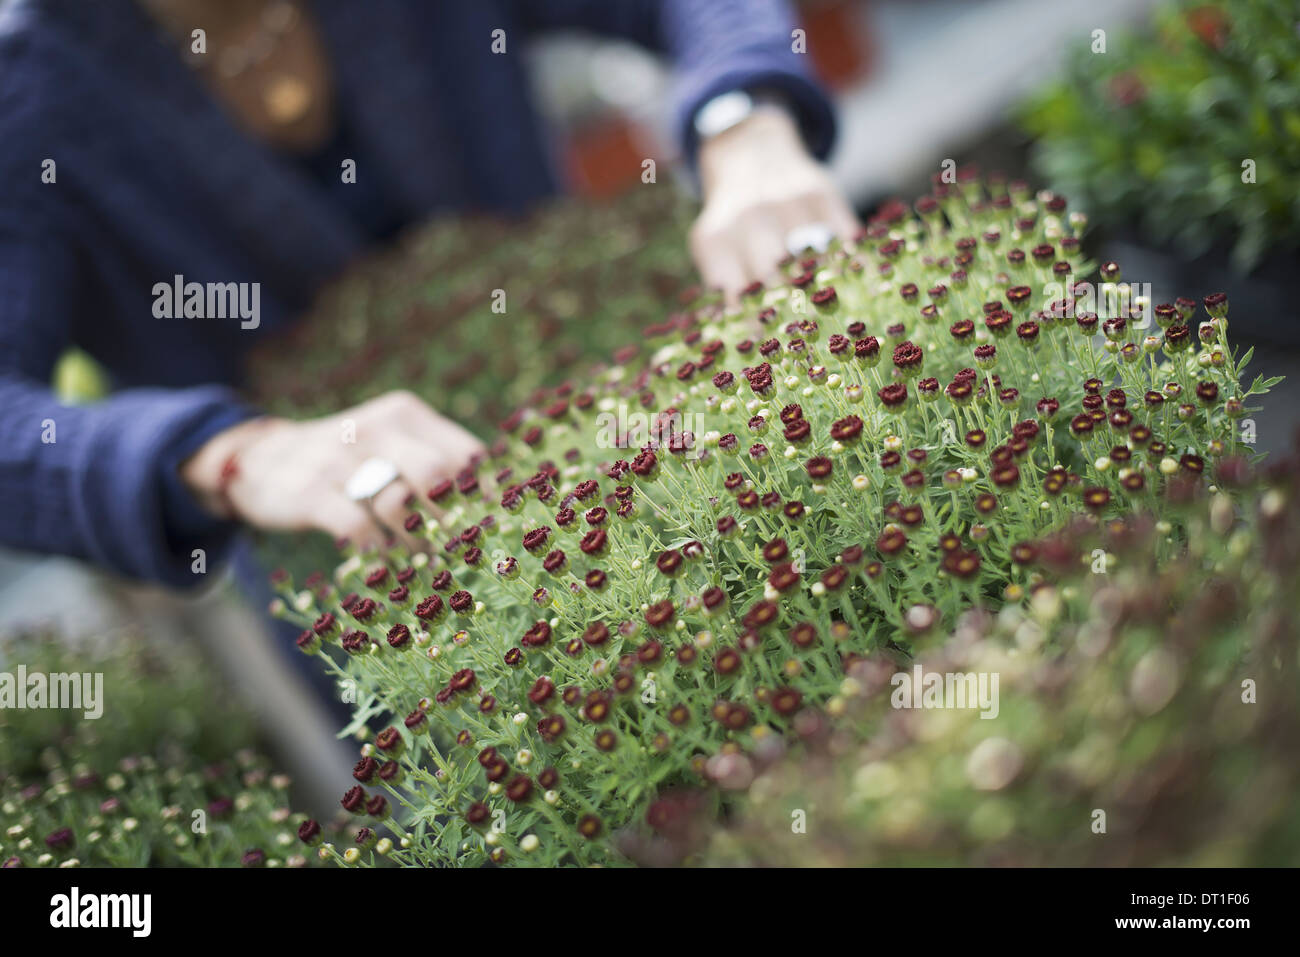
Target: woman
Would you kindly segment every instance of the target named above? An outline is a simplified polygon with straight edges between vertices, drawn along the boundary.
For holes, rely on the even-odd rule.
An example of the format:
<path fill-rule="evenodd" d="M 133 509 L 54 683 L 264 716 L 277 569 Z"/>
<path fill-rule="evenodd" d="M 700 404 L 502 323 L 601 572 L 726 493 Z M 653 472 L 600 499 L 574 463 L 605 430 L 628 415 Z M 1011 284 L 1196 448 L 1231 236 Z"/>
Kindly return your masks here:
<path fill-rule="evenodd" d="M 441 209 L 521 211 L 554 189 L 519 58 L 526 38 L 542 29 L 578 27 L 635 40 L 670 54 L 677 68 L 676 132 L 700 171 L 705 203 L 690 240 L 704 280 L 731 293 L 769 272 L 796 228 L 853 231 L 854 217 L 814 157 L 826 154 L 834 131 L 828 105 L 809 77 L 780 0 L 367 0 L 13 0 L 0 11 L 0 483 L 0 541 L 12 546 L 81 557 L 128 576 L 181 584 L 194 581 L 196 548 L 213 564 L 240 523 L 271 529 L 318 528 L 365 546 L 399 525 L 403 500 L 455 472 L 480 448 L 478 440 L 413 396 L 394 392 L 328 418 L 299 423 L 260 415 L 234 393 L 243 353 L 306 308 L 315 290 L 368 245 Z M 91 407 L 61 407 L 48 389 L 53 362 L 72 343 L 94 355 L 111 372 L 117 392 Z"/>

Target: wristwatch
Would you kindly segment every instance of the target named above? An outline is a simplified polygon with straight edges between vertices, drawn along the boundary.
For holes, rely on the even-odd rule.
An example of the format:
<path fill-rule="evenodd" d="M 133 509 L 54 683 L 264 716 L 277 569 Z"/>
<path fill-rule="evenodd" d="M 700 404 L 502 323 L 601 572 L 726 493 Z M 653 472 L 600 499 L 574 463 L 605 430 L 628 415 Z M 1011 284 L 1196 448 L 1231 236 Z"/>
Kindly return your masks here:
<path fill-rule="evenodd" d="M 695 132 L 702 143 L 736 126 L 753 114 L 758 108 L 769 107 L 785 108 L 785 100 L 778 95 L 765 91 L 749 91 L 738 89 L 721 94 L 709 100 L 696 112 L 693 122 Z"/>

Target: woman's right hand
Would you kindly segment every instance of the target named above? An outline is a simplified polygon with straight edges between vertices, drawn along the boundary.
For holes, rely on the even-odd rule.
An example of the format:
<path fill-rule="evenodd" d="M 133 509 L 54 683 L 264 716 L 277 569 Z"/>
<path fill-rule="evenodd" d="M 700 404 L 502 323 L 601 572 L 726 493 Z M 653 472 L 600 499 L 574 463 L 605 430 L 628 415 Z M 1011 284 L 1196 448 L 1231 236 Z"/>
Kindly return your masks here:
<path fill-rule="evenodd" d="M 415 548 L 419 545 L 402 530 L 412 496 L 424 494 L 440 480 L 454 477 L 484 446 L 466 430 L 437 413 L 411 392 L 393 391 L 331 416 L 300 422 L 271 417 L 254 418 L 217 434 L 180 466 L 181 479 L 209 511 L 261 528 L 275 530 L 320 529 L 363 549 L 383 543 L 391 533 Z M 344 489 L 349 478 L 369 458 L 381 458 L 394 463 L 400 476 L 376 494 L 370 507 L 349 498 Z"/>

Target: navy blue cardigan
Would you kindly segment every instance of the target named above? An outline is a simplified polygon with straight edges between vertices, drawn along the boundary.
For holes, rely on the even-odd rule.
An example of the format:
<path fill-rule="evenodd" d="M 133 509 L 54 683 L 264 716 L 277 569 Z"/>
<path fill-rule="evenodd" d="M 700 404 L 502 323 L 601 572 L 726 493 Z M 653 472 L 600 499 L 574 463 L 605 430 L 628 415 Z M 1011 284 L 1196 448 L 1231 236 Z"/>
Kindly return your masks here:
<path fill-rule="evenodd" d="M 247 414 L 235 392 L 243 353 L 305 309 L 317 289 L 373 239 L 308 166 L 247 138 L 209 97 L 175 48 L 129 0 L 10 0 L 0 15 L 0 543 L 80 557 L 130 577 L 191 584 L 190 551 L 202 545 L 214 563 L 231 530 L 196 522 L 168 490 L 170 469 L 201 438 Z M 332 58 L 339 112 L 358 149 L 357 176 L 382 190 L 385 207 L 411 222 L 448 208 L 517 212 L 554 190 L 544 138 L 531 107 L 519 56 L 528 35 L 551 28 L 580 28 L 631 39 L 671 55 L 677 69 L 676 127 L 689 156 L 692 113 L 709 97 L 737 87 L 777 87 L 792 100 L 812 149 L 824 156 L 834 131 L 829 107 L 791 47 L 789 14 L 781 0 L 315 0 L 312 5 Z M 191 282 L 260 282 L 261 325 L 248 331 L 231 319 L 155 318 L 153 289 L 178 273 Z M 53 363 L 74 343 L 108 368 L 116 391 L 104 401 L 80 407 L 61 406 L 48 389 Z M 495 29 L 506 30 L 506 55 L 490 50 Z"/>

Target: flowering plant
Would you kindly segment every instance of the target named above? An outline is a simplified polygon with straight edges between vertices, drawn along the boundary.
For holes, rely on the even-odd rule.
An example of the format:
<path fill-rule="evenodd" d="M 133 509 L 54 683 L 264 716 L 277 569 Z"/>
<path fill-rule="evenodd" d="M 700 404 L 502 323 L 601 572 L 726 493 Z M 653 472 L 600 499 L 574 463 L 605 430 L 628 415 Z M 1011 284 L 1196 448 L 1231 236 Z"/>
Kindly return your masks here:
<path fill-rule="evenodd" d="M 247 746 L 257 738 L 250 716 L 222 704 L 223 696 L 192 660 L 175 649 L 166 656 L 138 641 L 116 641 L 112 647 L 72 647 L 49 636 L 25 636 L 4 643 L 0 660 L 21 664 L 26 674 L 102 676 L 102 715 L 88 721 L 81 711 L 44 707 L 32 710 L 0 709 L 0 867 L 278 866 L 304 866 L 310 861 L 293 835 L 303 818 L 288 809 L 289 778 L 271 772 L 266 759 Z"/>
<path fill-rule="evenodd" d="M 1191 255 L 1205 254 L 1216 240 L 1232 244 L 1234 265 L 1244 273 L 1271 252 L 1295 247 L 1298 240 L 1293 183 L 1300 170 L 1300 53 L 1295 8 L 1267 0 L 1236 0 L 1232 3 L 1179 0 L 1162 7 L 1151 30 L 1102 40 L 1109 49 L 1082 47 L 1071 57 L 1066 76 L 1033 96 L 1023 110 L 1023 124 L 1036 137 L 1035 162 L 1044 175 L 1108 223 L 1121 224 L 1134 217 L 1154 240 L 1174 243 Z"/>
<path fill-rule="evenodd" d="M 966 176 L 907 207 L 890 203 L 853 242 L 784 262 L 784 284 L 747 290 L 740 309 L 704 299 L 646 331 L 648 349 L 622 349 L 611 364 L 557 387 L 508 417 L 487 458 L 411 503 L 405 531 L 426 538 L 429 553 L 350 551 L 331 582 L 316 574 L 300 588 L 280 572 L 278 611 L 303 625 L 298 647 L 331 667 L 357 702 L 351 733 L 382 727 L 363 748 L 343 809 L 396 832 L 392 858 L 402 863 L 625 863 L 636 829 L 671 830 L 679 816 L 674 788 L 708 781 L 723 788 L 700 791 L 712 807 L 737 786 L 735 754 L 763 754 L 834 706 L 847 666 L 872 653 L 912 654 L 930 647 L 965 610 L 1022 604 L 1046 570 L 1075 559 L 1056 534 L 1077 517 L 1099 526 L 1154 508 L 1164 524 L 1149 545 L 1158 562 L 1178 554 L 1187 535 L 1181 515 L 1165 506 L 1215 478 L 1216 463 L 1238 461 L 1237 420 L 1269 383 L 1240 387 L 1241 357 L 1228 344 L 1225 296 L 1178 302 L 1152 305 L 1131 293 L 1113 262 L 1101 266 L 1102 286 L 1089 285 L 1077 234 L 1084 221 L 1058 196 Z M 323 846 L 322 856 L 363 862 L 366 849 Z"/>

